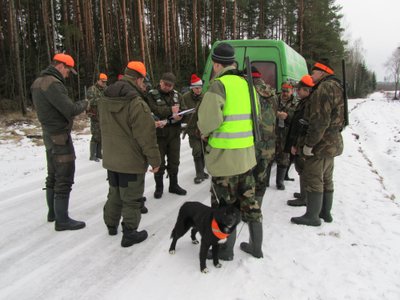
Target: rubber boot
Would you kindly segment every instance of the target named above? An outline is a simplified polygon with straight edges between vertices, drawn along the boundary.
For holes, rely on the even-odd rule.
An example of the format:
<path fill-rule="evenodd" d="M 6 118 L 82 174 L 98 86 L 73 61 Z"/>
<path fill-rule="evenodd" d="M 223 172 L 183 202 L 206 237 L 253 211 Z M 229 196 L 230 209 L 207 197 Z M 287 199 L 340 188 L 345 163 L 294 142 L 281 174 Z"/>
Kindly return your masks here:
<path fill-rule="evenodd" d="M 124 223 L 122 223 L 123 232 L 123 236 L 121 242 L 121 246 L 124 247 L 129 247 L 135 244 L 140 243 L 148 238 L 148 234 L 146 230 L 139 231 L 127 228 L 126 227 Z"/>
<path fill-rule="evenodd" d="M 236 228 L 229 236 L 224 244 L 219 245 L 219 259 L 225 261 L 232 261 L 234 257 L 234 253 L 233 250 L 236 240 Z M 212 251 L 213 250 L 209 249 L 207 255 L 207 259 L 212 259 Z"/>
<path fill-rule="evenodd" d="M 177 174 L 169 174 L 170 183 L 169 188 L 169 192 L 172 193 L 179 195 L 186 195 L 187 193 L 187 191 L 182 188 L 178 185 L 178 179 Z"/>
<path fill-rule="evenodd" d="M 146 206 L 145 205 L 145 201 L 147 200 L 146 197 L 142 197 L 141 202 L 141 206 L 140 208 L 141 214 L 147 214 L 148 212 L 148 210 Z"/>
<path fill-rule="evenodd" d="M 46 199 L 48 208 L 47 221 L 49 222 L 53 222 L 55 221 L 54 202 L 54 190 L 50 188 L 46 188 Z"/>
<path fill-rule="evenodd" d="M 102 159 L 103 158 L 102 155 L 102 144 L 100 143 L 96 143 L 96 156 L 98 159 Z"/>
<path fill-rule="evenodd" d="M 281 165 L 279 165 L 277 166 L 276 181 L 276 185 L 278 190 L 285 190 L 284 179 L 286 171 L 286 167 Z"/>
<path fill-rule="evenodd" d="M 96 156 L 97 147 L 97 143 L 91 141 L 90 144 L 90 160 L 93 161 L 94 161 L 98 162 L 99 160 Z"/>
<path fill-rule="evenodd" d="M 292 160 L 289 165 L 286 169 L 286 172 L 284 178 L 285 181 L 294 181 L 294 178 L 290 178 L 289 175 L 289 170 L 292 163 Z"/>
<path fill-rule="evenodd" d="M 321 221 L 319 217 L 320 212 L 322 207 L 323 193 L 317 192 L 307 192 L 307 207 L 306 212 L 303 216 L 291 218 L 291 222 L 296 224 L 312 226 L 319 226 L 321 225 Z"/>
<path fill-rule="evenodd" d="M 249 243 L 243 242 L 240 245 L 240 249 L 245 252 L 248 253 L 257 258 L 262 258 L 263 256 L 262 248 L 263 234 L 263 230 L 262 223 L 260 222 L 250 222 L 248 223 L 249 227 L 249 231 L 250 235 L 249 239 Z"/>
<path fill-rule="evenodd" d="M 69 194 L 59 194 L 55 193 L 54 198 L 55 222 L 55 230 L 57 231 L 72 230 L 76 230 L 81 229 L 85 227 L 85 223 L 81 221 L 77 221 L 70 218 L 68 214 L 69 200 Z"/>
<path fill-rule="evenodd" d="M 156 185 L 155 191 L 154 194 L 154 198 L 158 199 L 162 197 L 163 191 L 163 174 L 155 174 L 154 177 Z"/>
<path fill-rule="evenodd" d="M 198 158 L 194 159 L 195 169 L 196 171 L 196 175 L 194 179 L 194 183 L 196 184 L 200 184 L 204 179 L 203 174 L 204 171 L 202 163 L 201 158 Z"/>
<path fill-rule="evenodd" d="M 295 192 L 294 194 L 293 192 L 293 197 L 299 199 L 301 198 L 301 192 Z"/>
<path fill-rule="evenodd" d="M 323 219 L 325 222 L 330 223 L 334 220 L 333 219 L 330 212 L 331 212 L 331 210 L 333 202 L 333 191 L 331 192 L 324 192 L 323 195 L 323 200 L 321 212 L 319 215 L 319 217 Z"/>
<path fill-rule="evenodd" d="M 269 187 L 270 185 L 270 177 L 271 173 L 272 163 L 271 163 L 269 164 L 268 165 L 266 171 L 266 187 Z"/>
<path fill-rule="evenodd" d="M 297 198 L 295 194 L 297 194 L 298 193 L 294 193 L 294 195 L 295 199 L 289 200 L 287 201 L 287 205 L 296 207 L 305 206 L 306 206 L 306 200 L 307 194 L 304 188 L 304 181 L 301 175 L 300 178 L 300 198 Z"/>
<path fill-rule="evenodd" d="M 201 167 L 203 180 L 205 180 L 209 178 L 209 174 L 208 174 L 203 170 L 205 170 L 205 166 L 204 157 L 202 157 L 201 160 Z"/>

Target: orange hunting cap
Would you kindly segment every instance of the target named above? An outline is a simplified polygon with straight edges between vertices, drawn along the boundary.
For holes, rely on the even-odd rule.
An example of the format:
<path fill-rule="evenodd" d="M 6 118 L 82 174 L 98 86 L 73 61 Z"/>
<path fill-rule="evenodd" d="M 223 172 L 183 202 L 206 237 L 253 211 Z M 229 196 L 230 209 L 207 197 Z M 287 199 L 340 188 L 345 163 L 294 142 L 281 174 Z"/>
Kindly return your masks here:
<path fill-rule="evenodd" d="M 288 82 L 283 82 L 281 86 L 282 90 L 286 90 L 293 89 L 293 85 L 292 84 Z"/>
<path fill-rule="evenodd" d="M 305 87 L 310 87 L 310 88 L 314 86 L 316 84 L 313 81 L 312 77 L 308 74 L 307 74 L 305 75 L 301 78 L 301 79 L 298 84 L 298 88 Z"/>
<path fill-rule="evenodd" d="M 134 75 L 130 72 L 133 71 L 134 71 L 138 73 L 143 77 L 146 77 L 146 70 L 145 66 L 142 62 L 138 61 L 130 61 L 127 66 L 125 70 L 125 75 L 130 75 L 130 76 Z"/>
<path fill-rule="evenodd" d="M 58 53 L 54 55 L 53 60 L 54 61 L 60 62 L 65 64 L 71 71 L 74 75 L 78 74 L 74 68 L 75 64 L 74 59 L 70 55 L 63 53 Z"/>
<path fill-rule="evenodd" d="M 99 76 L 99 80 L 106 81 L 108 80 L 108 78 L 106 74 L 102 73 L 100 73 Z"/>
<path fill-rule="evenodd" d="M 320 70 L 325 72 L 331 75 L 335 74 L 333 69 L 329 64 L 329 60 L 327 59 L 321 59 L 320 61 L 316 61 L 313 67 L 312 66 L 312 70 Z"/>

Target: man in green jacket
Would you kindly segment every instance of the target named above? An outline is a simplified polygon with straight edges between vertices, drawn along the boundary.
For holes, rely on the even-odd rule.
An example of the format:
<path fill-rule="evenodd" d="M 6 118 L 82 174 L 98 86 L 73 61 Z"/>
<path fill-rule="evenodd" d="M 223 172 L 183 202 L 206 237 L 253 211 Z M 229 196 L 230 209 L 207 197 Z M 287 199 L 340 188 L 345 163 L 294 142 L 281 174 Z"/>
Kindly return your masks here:
<path fill-rule="evenodd" d="M 197 115 L 197 111 L 203 97 L 202 90 L 202 81 L 196 74 L 192 74 L 191 81 L 190 90 L 183 95 L 183 102 L 186 109 L 196 109 L 193 113 L 185 115 L 182 121 L 187 124 L 187 125 L 184 131 L 184 136 L 187 134 L 189 137 L 189 144 L 192 150 L 192 154 L 195 166 L 196 175 L 194 179 L 195 185 L 200 183 L 209 177 L 207 173 L 203 171 L 205 166 L 204 159 L 204 155 L 203 151 L 204 145 L 204 141 L 201 139 L 200 132 L 197 126 L 198 117 Z"/>
<path fill-rule="evenodd" d="M 209 140 L 205 152 L 205 163 L 208 171 L 212 178 L 212 191 L 220 206 L 235 205 L 240 208 L 243 220 L 248 223 L 254 233 L 253 244 L 257 249 L 258 255 L 262 257 L 261 247 L 262 243 L 262 215 L 260 207 L 254 196 L 255 186 L 255 181 L 251 170 L 256 164 L 249 88 L 247 82 L 234 67 L 235 59 L 234 47 L 226 43 L 220 43 L 212 52 L 213 70 L 216 75 L 203 99 L 198 111 L 198 126 L 203 138 Z M 227 241 L 221 248 L 219 255 L 222 260 L 233 260 L 233 249 L 236 238 L 236 232 L 232 232 Z"/>
<path fill-rule="evenodd" d="M 178 185 L 178 173 L 180 161 L 180 149 L 181 141 L 180 137 L 182 116 L 178 115 L 179 111 L 186 109 L 182 102 L 182 96 L 174 88 L 176 77 L 172 72 L 166 72 L 161 77 L 159 85 L 155 88 L 149 91 L 147 98 L 148 104 L 156 120 L 168 120 L 168 124 L 162 127 L 158 127 L 156 131 L 157 135 L 157 141 L 161 157 L 161 163 L 159 172 L 154 176 L 156 185 L 154 196 L 157 199 L 162 197 L 163 191 L 163 179 L 165 170 L 167 170 L 170 181 L 169 192 L 179 195 L 186 195 L 187 191 Z"/>
<path fill-rule="evenodd" d="M 151 172 L 157 173 L 160 165 L 160 156 L 157 143 L 155 125 L 150 109 L 144 100 L 146 68 L 142 62 L 136 61 L 130 61 L 126 67 L 123 78 L 108 87 L 105 91 L 105 96 L 99 100 L 99 111 L 103 148 L 103 167 L 107 170 L 109 185 L 109 190 L 106 203 L 104 207 L 104 220 L 110 235 L 117 235 L 120 221 L 122 216 L 123 236 L 121 242 L 121 247 L 128 247 L 145 240 L 148 235 L 146 230 L 137 231 L 141 218 L 141 209 L 144 204 L 144 194 L 145 174 L 150 164 L 152 168 Z"/>
<path fill-rule="evenodd" d="M 81 221 L 77 221 L 70 218 L 68 212 L 70 192 L 74 183 L 75 163 L 75 153 L 71 135 L 74 116 L 78 115 L 87 109 L 88 102 L 84 100 L 75 102 L 69 98 L 67 90 L 65 86 L 65 80 L 69 75 L 70 72 L 77 73 L 73 68 L 75 64 L 73 59 L 70 55 L 62 53 L 58 53 L 53 58 L 51 65 L 41 72 L 40 76 L 35 80 L 31 87 L 32 97 L 34 105 L 36 109 L 37 115 L 42 127 L 44 144 L 46 149 L 47 168 L 46 189 L 46 197 L 48 208 L 47 220 L 51 222 L 55 221 L 55 231 L 72 230 L 77 230 L 85 227 L 85 223 Z"/>
<path fill-rule="evenodd" d="M 306 108 L 304 114 L 304 118 L 308 123 L 308 128 L 306 133 L 301 137 L 298 144 L 302 150 L 300 154 L 305 161 L 303 172 L 305 189 L 307 194 L 307 207 L 306 212 L 303 216 L 291 218 L 291 222 L 298 224 L 313 226 L 321 226 L 321 218 L 326 222 L 332 222 L 331 209 L 332 208 L 334 187 L 333 181 L 334 157 L 342 154 L 343 150 L 343 141 L 341 133 L 344 126 L 344 104 L 343 89 L 341 83 L 334 76 L 334 71 L 330 65 L 328 60 L 322 60 L 315 63 L 312 69 L 312 79 L 315 84 L 314 89 L 309 99 L 309 104 Z"/>
<path fill-rule="evenodd" d="M 104 94 L 104 90 L 106 87 L 108 78 L 106 74 L 100 72 L 97 82 L 93 86 L 89 87 L 87 93 L 87 97 L 89 101 L 89 108 L 86 114 L 89 116 L 91 124 L 91 131 L 92 137 L 90 143 L 90 160 L 98 162 L 102 157 L 101 134 L 98 113 L 98 101 Z"/>

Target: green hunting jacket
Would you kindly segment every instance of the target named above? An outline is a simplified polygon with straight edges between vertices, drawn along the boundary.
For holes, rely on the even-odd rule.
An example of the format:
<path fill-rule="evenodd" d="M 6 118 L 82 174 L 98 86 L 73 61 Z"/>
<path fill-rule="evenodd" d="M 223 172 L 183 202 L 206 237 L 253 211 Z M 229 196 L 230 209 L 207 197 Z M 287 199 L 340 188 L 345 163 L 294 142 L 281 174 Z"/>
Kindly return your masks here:
<path fill-rule="evenodd" d="M 39 120 L 42 126 L 42 129 L 45 134 L 54 135 L 70 133 L 73 125 L 73 118 L 83 112 L 87 106 L 87 102 L 86 100 L 74 102 L 68 95 L 67 89 L 65 86 L 65 80 L 59 71 L 55 67 L 51 65 L 42 71 L 40 75 L 33 83 L 31 87 L 32 98 L 37 114 Z"/>
<path fill-rule="evenodd" d="M 208 172 L 215 177 L 240 175 L 250 170 L 256 165 L 255 150 L 254 146 L 240 149 L 221 149 L 213 148 L 208 144 L 205 151 L 205 162 Z M 226 97 L 225 88 L 221 81 L 217 80 L 212 80 L 208 89 L 203 98 L 198 111 L 198 126 L 201 133 L 206 137 L 210 136 L 216 130 L 221 126 L 224 121 L 223 116 L 223 110 Z M 216 77 L 217 78 L 221 77 L 227 74 L 236 74 L 236 70 L 232 65 L 223 69 Z"/>
<path fill-rule="evenodd" d="M 343 141 L 341 133 L 344 121 L 344 106 L 343 89 L 339 81 L 332 76 L 328 76 L 321 79 L 316 85 L 313 92 L 310 97 L 309 104 L 306 108 L 304 117 L 308 122 L 309 124 L 307 132 L 304 138 L 304 144 L 313 148 L 312 151 L 315 156 L 323 158 L 339 156 L 343 151 Z"/>
<path fill-rule="evenodd" d="M 98 102 L 103 152 L 103 167 L 108 170 L 120 173 L 135 174 L 142 174 L 146 172 L 149 165 L 156 167 L 160 166 L 161 161 L 157 143 L 155 125 L 150 109 L 144 100 L 144 96 L 134 82 L 125 77 L 123 79 L 116 82 L 108 87 L 105 91 L 104 96 Z"/>

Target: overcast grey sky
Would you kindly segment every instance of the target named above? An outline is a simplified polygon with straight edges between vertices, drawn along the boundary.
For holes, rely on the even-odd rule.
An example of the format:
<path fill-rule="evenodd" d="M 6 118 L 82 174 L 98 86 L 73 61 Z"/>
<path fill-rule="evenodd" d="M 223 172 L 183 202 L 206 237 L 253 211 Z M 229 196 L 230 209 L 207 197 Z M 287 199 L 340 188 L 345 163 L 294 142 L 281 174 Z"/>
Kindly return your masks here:
<path fill-rule="evenodd" d="M 400 46 L 400 0 L 336 0 L 336 3 L 343 7 L 342 12 L 345 15 L 342 21 L 343 26 L 346 30 L 345 37 L 353 42 L 358 39 L 362 40 L 363 49 L 365 50 L 364 57 L 367 65 L 370 70 L 375 72 L 378 81 L 383 81 L 385 76 L 388 76 L 388 72 L 385 69 L 384 65 L 390 57 L 394 50 Z"/>

